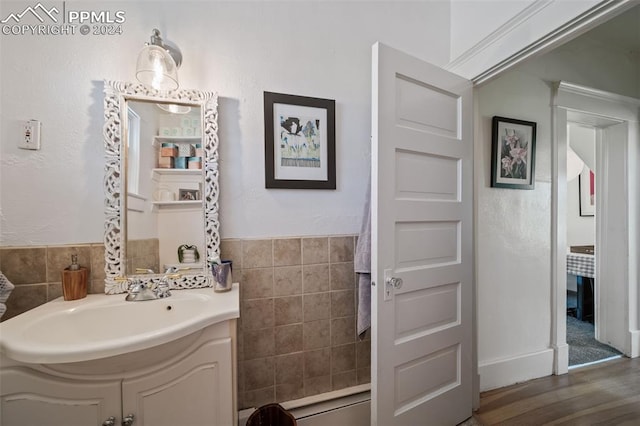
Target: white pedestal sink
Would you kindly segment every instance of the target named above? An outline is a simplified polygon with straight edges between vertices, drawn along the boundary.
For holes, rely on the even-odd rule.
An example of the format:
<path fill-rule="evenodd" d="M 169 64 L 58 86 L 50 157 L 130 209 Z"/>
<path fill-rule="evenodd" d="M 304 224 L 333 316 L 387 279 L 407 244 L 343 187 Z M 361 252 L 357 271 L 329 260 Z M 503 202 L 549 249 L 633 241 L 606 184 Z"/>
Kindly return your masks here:
<path fill-rule="evenodd" d="M 212 324 L 239 317 L 239 290 L 236 284 L 233 290 L 225 293 L 215 293 L 212 288 L 184 290 L 174 290 L 169 298 L 138 302 L 124 301 L 125 295 L 89 295 L 85 298 L 66 302 L 61 298 L 39 306 L 0 324 L 0 351 L 9 358 L 26 363 L 52 364 L 92 360 L 136 351 L 169 342 L 192 333 Z"/>

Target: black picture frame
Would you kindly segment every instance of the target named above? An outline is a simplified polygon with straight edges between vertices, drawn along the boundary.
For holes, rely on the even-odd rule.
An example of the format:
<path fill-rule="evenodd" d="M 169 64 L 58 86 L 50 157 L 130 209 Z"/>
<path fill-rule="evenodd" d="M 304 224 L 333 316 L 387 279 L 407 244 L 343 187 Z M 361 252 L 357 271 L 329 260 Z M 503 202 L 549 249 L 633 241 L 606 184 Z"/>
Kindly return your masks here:
<path fill-rule="evenodd" d="M 300 96 L 264 91 L 265 159 L 265 188 L 310 189 L 336 189 L 335 121 L 335 100 Z"/>
<path fill-rule="evenodd" d="M 589 168 L 585 166 L 579 176 L 578 182 L 579 202 L 579 215 L 582 217 L 590 217 L 595 216 L 595 188 L 591 181 L 593 173 Z"/>
<path fill-rule="evenodd" d="M 491 187 L 517 189 L 535 189 L 535 158 L 536 126 L 535 122 L 497 116 L 492 118 L 492 146 L 491 169 Z"/>

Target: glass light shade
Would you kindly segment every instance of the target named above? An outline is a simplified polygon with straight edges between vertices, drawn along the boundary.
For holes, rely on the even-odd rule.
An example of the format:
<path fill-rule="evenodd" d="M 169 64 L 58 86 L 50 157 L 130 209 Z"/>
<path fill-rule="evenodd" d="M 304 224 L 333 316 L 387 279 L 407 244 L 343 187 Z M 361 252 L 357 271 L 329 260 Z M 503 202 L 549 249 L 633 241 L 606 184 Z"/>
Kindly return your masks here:
<path fill-rule="evenodd" d="M 191 107 L 182 105 L 174 104 L 157 104 L 158 107 L 163 110 L 174 114 L 185 114 L 190 112 L 191 111 Z"/>
<path fill-rule="evenodd" d="M 136 78 L 142 83 L 158 90 L 174 90 L 178 88 L 177 66 L 170 54 L 164 49 L 159 46 L 153 45 L 148 45 L 143 48 L 138 56 L 136 70 Z"/>

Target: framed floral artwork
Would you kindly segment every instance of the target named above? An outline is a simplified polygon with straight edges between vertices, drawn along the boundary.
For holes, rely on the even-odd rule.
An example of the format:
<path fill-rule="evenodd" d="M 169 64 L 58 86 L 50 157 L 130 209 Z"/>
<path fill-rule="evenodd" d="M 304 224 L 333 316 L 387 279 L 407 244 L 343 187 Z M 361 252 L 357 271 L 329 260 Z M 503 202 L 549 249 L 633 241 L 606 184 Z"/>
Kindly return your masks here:
<path fill-rule="evenodd" d="M 536 123 L 516 119 L 494 116 L 492 122 L 492 149 L 491 172 L 491 187 L 522 189 L 534 189 L 535 179 L 535 157 Z"/>
<path fill-rule="evenodd" d="M 335 100 L 315 98 L 268 92 L 264 92 L 265 154 L 265 188 L 322 189 L 336 189 L 335 126 Z"/>

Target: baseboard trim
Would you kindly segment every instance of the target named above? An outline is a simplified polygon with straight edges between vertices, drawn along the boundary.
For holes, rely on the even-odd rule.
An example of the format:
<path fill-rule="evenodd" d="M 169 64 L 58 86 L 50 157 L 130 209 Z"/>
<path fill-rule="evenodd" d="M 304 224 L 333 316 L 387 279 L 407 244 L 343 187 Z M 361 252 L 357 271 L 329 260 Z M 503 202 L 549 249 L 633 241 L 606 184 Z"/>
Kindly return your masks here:
<path fill-rule="evenodd" d="M 569 345 L 565 343 L 554 348 L 554 357 L 553 374 L 559 375 L 567 373 L 568 371 Z"/>
<path fill-rule="evenodd" d="M 640 356 L 640 330 L 631 330 L 630 333 L 630 352 L 629 356 L 632 358 L 636 358 L 636 357 Z"/>
<path fill-rule="evenodd" d="M 479 367 L 480 381 L 480 391 L 484 391 L 502 387 L 553 374 L 554 351 L 551 348 L 546 350 L 505 359 L 484 363 L 480 363 Z"/>

